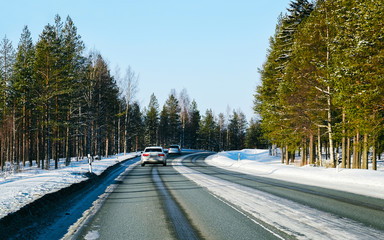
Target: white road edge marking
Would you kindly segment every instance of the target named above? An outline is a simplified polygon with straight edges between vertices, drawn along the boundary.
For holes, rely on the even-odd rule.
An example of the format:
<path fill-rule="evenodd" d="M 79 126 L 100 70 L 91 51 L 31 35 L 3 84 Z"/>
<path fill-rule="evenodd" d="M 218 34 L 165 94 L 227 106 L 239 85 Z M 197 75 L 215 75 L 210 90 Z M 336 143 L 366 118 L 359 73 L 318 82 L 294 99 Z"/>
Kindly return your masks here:
<path fill-rule="evenodd" d="M 283 240 L 286 239 L 271 230 L 255 220 L 250 217 L 242 211 L 229 202 L 227 201 L 225 201 L 217 195 L 210 191 L 209 192 L 210 196 L 211 195 L 228 206 L 241 214 L 253 222 L 272 234 L 278 238 Z M 192 155 L 198 155 L 196 154 L 193 154 L 186 156 L 175 159 L 172 163 L 173 166 L 177 166 L 176 167 L 175 169 L 179 172 L 184 175 L 181 171 L 179 171 L 178 167 L 183 166 L 181 167 L 186 167 L 182 164 L 182 160 L 184 160 L 184 158 L 189 157 Z M 196 182 L 193 178 L 189 178 L 191 179 L 195 182 Z M 193 170 L 191 170 L 194 172 L 197 172 Z M 197 153 L 200 154 L 202 153 Z M 201 174 L 203 173 L 198 173 Z"/>
<path fill-rule="evenodd" d="M 85 224 L 87 224 L 90 220 L 98 211 L 105 201 L 119 184 L 110 184 L 106 189 L 104 193 L 100 195 L 98 199 L 93 202 L 91 207 L 88 210 L 84 211 L 83 216 L 77 220 L 77 222 L 70 226 L 67 233 L 61 240 L 67 240 L 78 239 L 80 233 Z M 114 180 L 118 181 L 122 181 L 125 177 L 126 173 L 127 174 L 134 169 L 133 168 L 140 164 L 140 159 L 139 157 L 137 161 L 132 164 Z"/>

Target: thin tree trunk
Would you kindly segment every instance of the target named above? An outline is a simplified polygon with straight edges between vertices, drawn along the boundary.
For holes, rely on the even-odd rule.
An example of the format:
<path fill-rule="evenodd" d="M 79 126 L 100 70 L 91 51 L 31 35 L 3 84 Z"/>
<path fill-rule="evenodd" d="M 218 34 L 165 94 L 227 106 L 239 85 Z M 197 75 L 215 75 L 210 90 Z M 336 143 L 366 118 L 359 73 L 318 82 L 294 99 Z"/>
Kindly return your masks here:
<path fill-rule="evenodd" d="M 368 169 L 368 134 L 365 133 L 364 136 L 363 148 L 363 152 L 362 155 L 363 153 L 362 169 Z"/>
<path fill-rule="evenodd" d="M 346 162 L 347 166 L 345 167 L 350 168 L 351 168 L 351 159 L 350 148 L 350 144 L 351 140 L 348 136 L 347 138 L 347 142 L 346 153 Z"/>
<path fill-rule="evenodd" d="M 3 148 L 3 141 L 4 143 L 3 138 L 2 129 L 0 129 L 0 135 L 1 133 L 0 138 L 0 159 L 1 171 L 4 171 L 4 160 L 3 151 L 4 153 Z"/>
<path fill-rule="evenodd" d="M 357 151 L 357 140 L 356 140 L 357 138 L 358 137 L 354 136 L 353 145 L 353 160 L 352 167 L 353 169 L 357 169 L 357 157 L 358 159 L 357 154 L 358 156 Z"/>
<path fill-rule="evenodd" d="M 66 131 L 66 145 L 65 150 L 66 160 L 65 165 L 68 167 L 71 161 L 71 157 L 70 144 L 70 128 L 68 124 Z M 67 121 L 69 124 L 70 116 L 71 107 L 70 107 L 67 113 Z"/>
<path fill-rule="evenodd" d="M 25 167 L 26 163 L 26 130 L 26 117 L 25 100 L 25 95 L 23 98 L 23 113 L 22 134 L 22 153 L 21 151 L 22 157 L 23 167 Z M 24 92 L 25 94 L 25 91 Z"/>
<path fill-rule="evenodd" d="M 306 140 L 304 140 L 302 148 L 302 155 L 301 153 L 302 157 L 301 155 L 302 159 L 302 166 L 307 165 L 307 147 Z"/>
<path fill-rule="evenodd" d="M 50 120 L 49 122 L 48 104 L 46 110 L 46 114 L 45 118 L 46 122 L 45 121 L 46 126 L 45 127 L 46 131 L 45 136 L 46 134 L 45 145 L 45 169 L 47 169 L 48 170 L 50 166 L 50 149 L 51 145 L 50 140 L 50 131 L 49 124 Z"/>
<path fill-rule="evenodd" d="M 343 129 L 342 130 L 342 166 L 340 167 L 345 168 L 346 166 L 346 149 L 344 148 L 346 148 L 345 144 L 346 146 L 345 140 L 346 142 L 346 138 L 345 134 L 346 136 L 345 125 L 345 109 L 343 106 L 342 120 L 343 124 L 342 125 Z"/>
<path fill-rule="evenodd" d="M 105 153 L 106 158 L 108 158 L 108 153 L 109 143 L 109 139 L 107 136 L 106 140 L 106 144 Z"/>
<path fill-rule="evenodd" d="M 318 129 L 318 165 L 322 166 L 322 158 L 321 143 L 321 130 L 319 126 Z"/>
<path fill-rule="evenodd" d="M 314 136 L 312 132 L 310 134 L 309 149 L 309 164 L 314 164 L 314 151 L 315 153 L 314 148 Z"/>
<path fill-rule="evenodd" d="M 15 112 L 15 107 L 13 107 L 12 114 L 12 142 L 11 140 L 12 149 L 11 154 L 12 152 L 12 161 L 16 162 L 16 172 L 20 172 L 19 171 L 20 163 L 19 165 L 20 160 L 17 156 L 17 146 L 16 148 L 17 142 L 16 135 Z"/>
<path fill-rule="evenodd" d="M 284 164 L 284 148 L 282 144 L 281 145 L 281 163 Z"/>
<path fill-rule="evenodd" d="M 127 107 L 125 116 L 125 120 L 124 137 L 124 155 L 126 155 L 127 151 L 127 146 L 128 130 L 128 121 L 129 123 L 128 119 L 129 103 L 129 99 L 127 99 Z"/>
<path fill-rule="evenodd" d="M 121 128 L 120 130 L 121 126 L 120 127 L 121 123 L 121 118 L 119 115 L 118 119 L 118 123 L 117 138 L 118 144 L 117 149 L 118 147 L 117 152 L 118 153 L 122 152 L 121 151 L 121 144 L 120 140 L 121 142 L 120 136 Z M 119 105 L 119 114 L 121 111 L 121 105 Z"/>
<path fill-rule="evenodd" d="M 373 137 L 374 141 L 373 139 L 372 152 L 372 170 L 377 170 L 377 166 L 376 153 L 376 142 L 375 137 Z"/>
<path fill-rule="evenodd" d="M 288 147 L 286 144 L 285 151 L 285 157 L 286 165 L 289 165 L 289 154 Z"/>
<path fill-rule="evenodd" d="M 356 154 L 357 152 L 356 157 L 357 157 L 356 160 L 356 167 L 357 169 L 361 169 L 361 154 L 360 147 L 361 149 L 360 142 L 360 136 L 359 131 L 357 131 L 356 142 L 357 146 L 356 147 Z"/>

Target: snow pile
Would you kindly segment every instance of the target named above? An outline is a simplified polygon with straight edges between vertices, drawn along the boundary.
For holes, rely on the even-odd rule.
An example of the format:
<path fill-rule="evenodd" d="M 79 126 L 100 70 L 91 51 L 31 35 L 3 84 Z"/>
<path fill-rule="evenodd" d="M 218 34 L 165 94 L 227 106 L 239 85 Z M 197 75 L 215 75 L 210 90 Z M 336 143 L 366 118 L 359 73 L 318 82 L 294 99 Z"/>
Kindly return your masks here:
<path fill-rule="evenodd" d="M 8 176 L 4 173 L 0 177 L 0 218 L 18 210 L 24 206 L 49 193 L 55 192 L 61 189 L 88 179 L 87 174 L 89 171 L 88 159 L 84 159 L 79 161 L 72 161 L 70 165 L 66 167 L 63 161 L 60 163 L 59 168 L 54 170 L 52 165 L 50 170 L 44 170 L 40 169 L 35 166 L 22 168 L 19 173 Z M 129 158 L 137 156 L 136 152 L 125 155 L 117 155 L 112 157 L 99 160 L 95 160 L 92 164 L 92 170 L 94 174 L 99 175 L 107 168 Z"/>
<path fill-rule="evenodd" d="M 299 167 L 294 164 L 286 165 L 281 163 L 281 157 L 270 156 L 268 150 L 248 149 L 238 151 L 234 151 L 222 152 L 212 155 L 206 159 L 206 163 L 229 170 L 236 171 L 259 176 L 266 177 L 303 184 L 310 185 L 355 193 L 384 199 L 384 165 L 383 161 L 379 162 L 377 171 L 357 169 L 328 168 L 307 166 Z M 300 159 L 294 160 L 299 161 Z"/>

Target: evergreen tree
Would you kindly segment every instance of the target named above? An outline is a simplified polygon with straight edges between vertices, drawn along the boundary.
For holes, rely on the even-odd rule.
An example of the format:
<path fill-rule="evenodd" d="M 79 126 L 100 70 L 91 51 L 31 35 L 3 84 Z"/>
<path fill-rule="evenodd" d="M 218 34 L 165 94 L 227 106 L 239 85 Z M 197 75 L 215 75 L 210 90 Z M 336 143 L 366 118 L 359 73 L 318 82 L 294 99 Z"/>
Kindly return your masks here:
<path fill-rule="evenodd" d="M 5 161 L 9 160 L 13 162 L 14 146 L 15 142 L 12 142 L 12 136 L 15 137 L 15 132 L 10 131 L 14 129 L 15 119 L 14 115 L 10 117 L 7 116 L 7 111 L 9 107 L 7 103 L 8 99 L 8 87 L 12 78 L 13 70 L 13 66 L 15 57 L 15 53 L 11 42 L 5 36 L 0 43 L 0 112 L 1 110 L 0 117 L 1 134 L 0 145 L 0 156 L 1 168 L 3 171 L 4 167 Z M 9 154 L 5 154 L 6 151 Z"/>
<path fill-rule="evenodd" d="M 169 145 L 169 114 L 167 106 L 164 103 L 162 110 L 160 114 L 159 133 L 160 145 L 164 146 L 164 147 Z"/>
<path fill-rule="evenodd" d="M 218 141 L 217 143 L 215 132 L 216 132 L 217 124 L 214 117 L 212 110 L 208 109 L 210 110 L 207 110 L 200 123 L 199 132 L 199 144 L 201 149 L 209 150 L 213 151 L 218 149 Z"/>
<path fill-rule="evenodd" d="M 145 147 L 144 140 L 144 130 L 145 132 L 144 125 L 142 115 L 139 104 L 136 102 L 134 102 L 131 107 L 130 114 L 130 119 L 131 119 L 130 123 L 129 130 L 131 137 L 130 139 L 132 143 L 132 149 L 130 150 L 137 151 Z"/>
<path fill-rule="evenodd" d="M 150 98 L 150 102 L 149 103 L 148 108 L 145 119 L 146 124 L 146 127 L 145 142 L 147 146 L 152 145 L 158 145 L 159 143 L 158 139 L 159 123 L 159 107 L 157 99 L 153 93 Z"/>
<path fill-rule="evenodd" d="M 29 160 L 32 166 L 32 158 L 29 159 L 30 153 L 27 149 L 28 142 L 30 142 L 32 137 L 31 132 L 33 128 L 30 124 L 34 107 L 33 101 L 35 97 L 34 93 L 31 88 L 33 85 L 33 72 L 35 49 L 32 40 L 30 32 L 27 26 L 25 26 L 22 32 L 16 55 L 15 61 L 13 68 L 14 74 L 9 88 L 12 96 L 12 101 L 15 108 L 16 119 L 18 119 L 17 124 L 21 133 L 21 158 L 24 167 L 27 160 Z"/>
<path fill-rule="evenodd" d="M 180 141 L 181 127 L 180 114 L 180 110 L 179 103 L 176 97 L 176 93 L 172 90 L 171 93 L 168 98 L 165 104 L 167 109 L 168 115 L 168 120 L 169 126 L 168 131 L 169 137 L 169 141 L 168 141 L 170 144 L 175 143 L 179 143 Z"/>
<path fill-rule="evenodd" d="M 234 111 L 232 117 L 229 122 L 229 126 L 228 124 L 230 138 L 229 139 L 229 146 L 231 150 L 239 150 L 244 148 L 245 146 L 245 140 L 246 128 L 247 122 L 244 114 L 239 110 L 240 111 Z"/>
<path fill-rule="evenodd" d="M 190 107 L 190 114 L 191 118 L 189 123 L 188 126 L 187 137 L 188 135 L 188 141 L 190 144 L 190 148 L 195 149 L 199 148 L 198 147 L 198 135 L 200 126 L 200 122 L 201 118 L 200 113 L 198 109 L 197 104 L 195 100 L 193 100 Z"/>
<path fill-rule="evenodd" d="M 246 133 L 245 144 L 246 148 L 266 149 L 268 147 L 267 145 L 267 141 L 263 138 L 262 129 L 261 131 L 260 121 L 254 120 L 255 119 L 251 119 L 248 127 Z"/>

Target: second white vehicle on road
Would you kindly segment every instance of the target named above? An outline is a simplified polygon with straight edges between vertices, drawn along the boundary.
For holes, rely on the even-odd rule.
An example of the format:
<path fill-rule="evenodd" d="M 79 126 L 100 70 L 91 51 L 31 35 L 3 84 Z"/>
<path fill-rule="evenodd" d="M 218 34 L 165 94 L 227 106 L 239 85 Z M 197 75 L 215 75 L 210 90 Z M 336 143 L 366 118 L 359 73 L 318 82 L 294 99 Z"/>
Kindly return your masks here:
<path fill-rule="evenodd" d="M 168 153 L 171 154 L 177 154 L 181 155 L 181 149 L 180 145 L 170 145 L 168 149 Z"/>
<path fill-rule="evenodd" d="M 165 165 L 166 167 L 166 162 L 167 156 L 164 152 L 163 147 L 153 146 L 151 147 L 146 147 L 141 156 L 141 166 L 145 166 L 145 164 L 157 164 L 162 163 L 164 167 Z"/>

